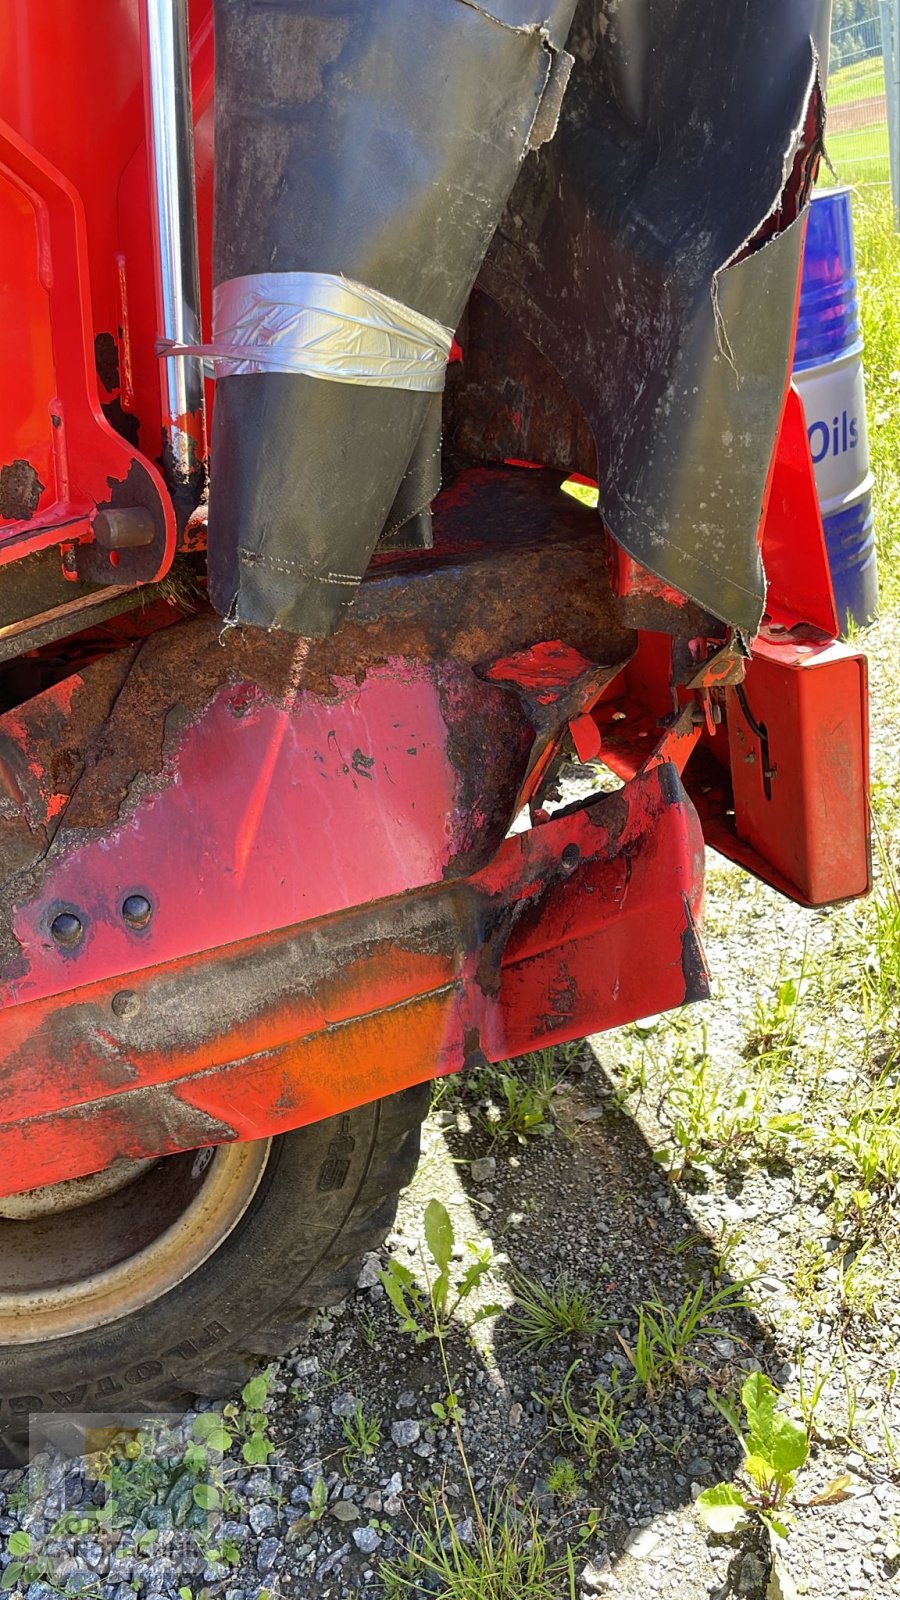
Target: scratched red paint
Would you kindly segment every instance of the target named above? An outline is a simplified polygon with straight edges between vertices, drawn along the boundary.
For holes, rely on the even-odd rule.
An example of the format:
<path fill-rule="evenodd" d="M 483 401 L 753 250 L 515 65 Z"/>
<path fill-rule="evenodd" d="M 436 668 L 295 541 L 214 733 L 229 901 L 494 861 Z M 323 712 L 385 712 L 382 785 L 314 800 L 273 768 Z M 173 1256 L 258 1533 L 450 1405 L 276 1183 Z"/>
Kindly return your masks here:
<path fill-rule="evenodd" d="M 115 978 L 9 1009 L 4 1018 L 3 1090 L 0 1118 L 0 1192 L 10 1192 L 101 1168 L 116 1154 L 161 1154 L 202 1143 L 264 1136 L 326 1116 L 440 1073 L 458 1070 L 475 1047 L 496 1061 L 524 1049 L 569 1039 L 682 1003 L 706 992 L 702 955 L 693 930 L 702 897 L 703 846 L 699 823 L 673 772 L 654 767 L 617 794 L 505 841 L 489 866 L 472 878 L 383 904 L 348 942 L 342 916 L 130 974 L 129 986 L 140 1001 L 136 1024 L 119 1020 L 110 1003 L 121 983 Z M 336 956 L 326 975 L 304 984 L 304 962 L 323 940 Z M 414 919 L 424 912 L 434 918 L 435 940 L 421 938 Z M 264 978 L 281 961 L 278 994 Z M 249 993 L 256 972 L 262 984 Z"/>
<path fill-rule="evenodd" d="M 451 824 L 459 781 L 446 752 L 447 734 L 432 670 L 410 665 L 401 679 L 388 666 L 373 669 L 361 685 L 348 687 L 334 704 L 301 695 L 290 717 L 259 693 L 224 689 L 183 737 L 177 753 L 177 779 L 139 802 L 131 816 L 106 839 L 100 852 L 88 844 L 51 862 L 39 901 L 18 909 L 13 928 L 32 964 L 29 972 L 0 988 L 0 1004 L 7 1006 L 107 976 L 249 937 L 259 931 L 262 906 L 268 927 L 285 927 L 439 880 L 451 853 Z M 73 956 L 54 948 L 47 922 L 63 903 L 82 914 L 87 934 Z M 123 898 L 135 890 L 150 896 L 155 912 L 146 933 L 129 929 L 119 913 Z M 309 867 L 296 871 L 298 844 Z"/>

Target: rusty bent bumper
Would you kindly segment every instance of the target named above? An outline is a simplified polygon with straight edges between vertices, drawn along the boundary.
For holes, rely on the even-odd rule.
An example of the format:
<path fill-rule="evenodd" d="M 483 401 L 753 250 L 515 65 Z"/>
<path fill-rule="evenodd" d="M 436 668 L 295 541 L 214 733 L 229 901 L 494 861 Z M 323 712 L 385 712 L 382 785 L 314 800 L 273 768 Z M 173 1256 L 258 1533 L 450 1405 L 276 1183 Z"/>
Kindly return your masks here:
<path fill-rule="evenodd" d="M 486 1057 L 495 1060 L 625 1022 L 707 993 L 698 931 L 703 865 L 701 828 L 665 746 L 621 789 L 548 817 L 540 789 L 573 721 L 585 716 L 633 658 L 636 636 L 618 620 L 593 515 L 558 491 L 559 475 L 504 470 L 479 474 L 476 495 L 463 484 L 437 519 L 436 550 L 427 562 L 401 555 L 379 564 L 363 582 L 352 615 L 329 641 L 222 627 L 208 612 L 93 664 L 0 719 L 0 1191 L 10 1193 L 101 1169 L 118 1155 L 147 1156 L 288 1130 Z M 527 805 L 533 826 L 509 833 Z"/>
<path fill-rule="evenodd" d="M 0 1169 L 4 1193 L 100 1169 L 118 1155 L 143 1156 L 281 1132 L 486 1057 L 495 1061 L 707 996 L 706 971 L 696 927 L 701 893 L 703 846 L 700 826 L 674 766 L 665 762 L 642 773 L 623 789 L 503 842 L 490 866 L 468 878 L 346 912 L 11 1008 L 4 1013 L 4 1121 L 0 1129 Z"/>

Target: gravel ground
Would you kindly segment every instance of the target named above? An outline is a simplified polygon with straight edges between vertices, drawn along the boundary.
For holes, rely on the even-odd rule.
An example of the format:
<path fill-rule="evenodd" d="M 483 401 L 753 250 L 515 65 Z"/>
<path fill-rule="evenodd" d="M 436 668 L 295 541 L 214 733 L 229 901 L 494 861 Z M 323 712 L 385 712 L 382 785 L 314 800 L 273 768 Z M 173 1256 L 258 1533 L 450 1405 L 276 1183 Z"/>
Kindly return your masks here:
<path fill-rule="evenodd" d="M 551 1549 L 575 1546 L 576 1593 L 628 1599 L 806 1594 L 828 1600 L 900 1596 L 900 1459 L 893 1390 L 900 1349 L 900 1313 L 892 1279 L 896 1240 L 888 1207 L 862 1239 L 877 1287 L 869 1310 L 846 1305 L 845 1277 L 861 1245 L 835 1219 L 825 1162 L 809 1145 L 751 1137 L 722 1153 L 711 1146 L 672 1176 L 672 1091 L 681 1061 L 704 1056 L 727 1110 L 743 1087 L 758 1088 L 762 1067 L 746 1046 L 780 982 L 805 971 L 793 1032 L 770 1079 L 765 1115 L 796 1116 L 813 1129 L 835 1126 L 887 1057 L 887 1041 L 862 1014 L 855 970 L 844 958 L 868 915 L 858 906 L 807 914 L 711 855 L 707 943 L 717 985 L 713 1001 L 682 1015 L 596 1038 L 564 1058 L 547 1135 L 520 1143 L 493 1138 L 483 1116 L 491 1085 L 451 1087 L 439 1098 L 425 1131 L 422 1163 L 382 1257 L 366 1260 L 353 1298 L 319 1316 L 303 1347 L 272 1366 L 265 1401 L 251 1395 L 226 1422 L 233 1439 L 220 1468 L 223 1509 L 204 1512 L 182 1470 L 199 1430 L 195 1412 L 173 1420 L 165 1466 L 149 1464 L 147 1483 L 170 1504 L 143 1506 L 122 1492 L 110 1527 L 85 1513 L 108 1494 L 81 1461 L 37 1460 L 31 1472 L 0 1475 L 0 1537 L 8 1589 L 41 1600 L 61 1591 L 109 1600 L 213 1597 L 249 1600 L 263 1592 L 312 1600 L 373 1600 L 383 1593 L 379 1564 L 407 1548 L 427 1491 L 439 1491 L 465 1548 L 478 1539 L 467 1469 L 481 1510 L 499 1493 L 509 1521 L 534 1504 Z M 735 1436 L 706 1396 L 709 1385 L 725 1394 L 753 1367 L 765 1371 L 795 1403 L 817 1374 L 828 1373 L 796 1499 L 796 1520 L 769 1589 L 767 1548 L 755 1533 L 717 1539 L 703 1531 L 693 1502 L 703 1488 L 732 1477 L 741 1459 Z M 583 1453 L 558 1431 L 560 1390 L 573 1360 L 572 1393 L 585 1400 L 595 1381 L 625 1389 L 638 1305 L 655 1294 L 674 1308 L 701 1283 L 709 1289 L 752 1277 L 747 1304 L 696 1345 L 674 1382 L 632 1398 L 621 1419 L 628 1448 L 603 1454 L 592 1477 Z M 462 1413 L 458 1430 L 433 1410 L 449 1393 L 439 1349 L 402 1331 L 377 1274 L 390 1256 L 420 1272 L 424 1207 L 437 1196 L 452 1216 L 460 1272 L 471 1244 L 491 1246 L 493 1265 L 446 1341 L 447 1366 Z M 514 1271 L 548 1283 L 561 1268 L 592 1289 L 606 1325 L 596 1336 L 524 1355 L 515 1336 Z M 874 706 L 873 766 L 883 785 L 897 784 L 900 702 L 891 674 L 894 648 L 889 618 L 869 636 Z M 370 1455 L 349 1453 L 343 1424 L 357 1415 L 357 1401 L 373 1431 Z M 238 1447 L 255 1432 L 275 1445 L 265 1462 L 246 1462 Z M 503 1309 L 466 1333 L 470 1309 L 489 1300 Z M 836 1504 L 809 1504 L 837 1478 L 845 1480 Z M 559 1578 L 559 1600 L 572 1595 L 570 1581 Z M 559 1458 L 572 1463 L 569 1481 L 560 1478 Z"/>

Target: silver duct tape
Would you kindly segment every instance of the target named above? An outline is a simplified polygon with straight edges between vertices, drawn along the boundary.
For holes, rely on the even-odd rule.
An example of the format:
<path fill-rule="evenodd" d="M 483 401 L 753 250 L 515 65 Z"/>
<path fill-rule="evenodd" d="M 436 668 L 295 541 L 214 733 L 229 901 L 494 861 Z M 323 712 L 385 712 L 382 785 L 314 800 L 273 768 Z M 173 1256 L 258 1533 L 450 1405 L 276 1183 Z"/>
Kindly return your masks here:
<path fill-rule="evenodd" d="M 426 392 L 443 390 L 453 331 L 389 296 L 354 281 L 336 275 L 302 272 L 252 274 L 229 280 L 214 289 L 212 343 L 195 346 L 160 344 L 158 353 L 195 355 L 211 361 L 218 377 L 270 372 L 302 374 L 334 382 Z"/>

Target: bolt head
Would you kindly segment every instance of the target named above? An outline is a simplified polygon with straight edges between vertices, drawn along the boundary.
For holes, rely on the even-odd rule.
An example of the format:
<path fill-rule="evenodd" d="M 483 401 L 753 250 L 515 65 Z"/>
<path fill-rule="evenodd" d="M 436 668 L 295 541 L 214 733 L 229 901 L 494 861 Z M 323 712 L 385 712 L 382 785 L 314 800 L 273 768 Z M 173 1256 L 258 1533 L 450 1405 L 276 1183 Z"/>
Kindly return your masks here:
<path fill-rule="evenodd" d="M 111 1007 L 115 1015 L 125 1021 L 138 1015 L 142 1007 L 141 997 L 134 990 L 124 990 L 116 993 L 112 998 Z"/>
<path fill-rule="evenodd" d="M 71 949 L 79 944 L 84 934 L 84 926 L 78 915 L 70 911 L 62 911 L 56 915 L 51 924 L 51 934 L 56 943 L 62 947 Z"/>
<path fill-rule="evenodd" d="M 564 870 L 568 873 L 574 871 L 581 861 L 581 852 L 577 844 L 570 843 L 563 849 L 561 857 L 561 863 Z"/>
<path fill-rule="evenodd" d="M 145 895 L 138 893 L 127 895 L 122 905 L 122 915 L 125 921 L 133 928 L 143 928 L 147 926 L 153 914 L 153 908 L 150 901 Z"/>

